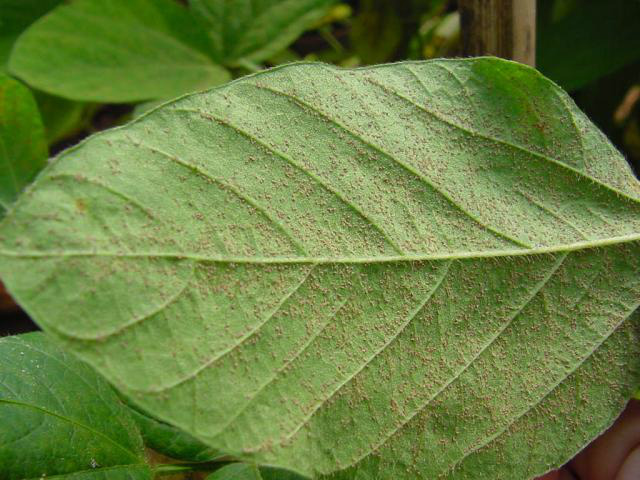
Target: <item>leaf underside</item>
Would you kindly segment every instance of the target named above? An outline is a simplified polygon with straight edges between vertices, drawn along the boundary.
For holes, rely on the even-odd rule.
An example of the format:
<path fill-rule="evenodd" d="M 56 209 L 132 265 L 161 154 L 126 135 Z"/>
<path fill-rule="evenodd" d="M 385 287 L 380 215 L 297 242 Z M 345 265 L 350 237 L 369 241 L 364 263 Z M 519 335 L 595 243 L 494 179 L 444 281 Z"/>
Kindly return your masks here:
<path fill-rule="evenodd" d="M 61 480 L 150 480 L 151 472 L 144 460 L 142 441 L 132 419 L 109 385 L 89 367 L 63 351 L 40 332 L 0 339 L 0 476 L 4 480 L 20 480 L 52 477 Z"/>
<path fill-rule="evenodd" d="M 97 135 L 55 159 L 0 226 L 0 274 L 11 292 L 41 326 L 90 363 L 145 411 L 194 435 L 213 448 L 253 462 L 287 468 L 308 476 L 346 479 L 529 478 L 565 461 L 616 418 L 638 377 L 638 323 L 633 314 L 640 300 L 640 189 L 623 158 L 562 91 L 530 68 L 493 58 L 403 63 L 346 71 L 319 64 L 301 64 L 274 69 L 166 105 L 124 127 Z"/>

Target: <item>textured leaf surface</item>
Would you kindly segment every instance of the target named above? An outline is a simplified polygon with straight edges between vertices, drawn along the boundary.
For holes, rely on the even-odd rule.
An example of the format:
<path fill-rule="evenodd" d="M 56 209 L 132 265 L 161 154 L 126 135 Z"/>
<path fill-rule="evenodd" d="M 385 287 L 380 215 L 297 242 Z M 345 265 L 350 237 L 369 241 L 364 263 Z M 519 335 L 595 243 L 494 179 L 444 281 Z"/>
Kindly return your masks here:
<path fill-rule="evenodd" d="M 190 0 L 190 5 L 208 24 L 214 57 L 221 63 L 234 66 L 243 61 L 260 62 L 281 51 L 291 43 L 302 33 L 326 14 L 328 7 L 336 2 L 336 0 Z"/>
<path fill-rule="evenodd" d="M 10 77 L 0 74 L 0 219 L 24 188 L 46 164 L 48 153 L 43 124 L 36 103 L 29 89 Z"/>
<path fill-rule="evenodd" d="M 227 71 L 214 63 L 208 55 L 209 49 L 206 31 L 189 11 L 172 0 L 79 0 L 67 5 L 62 5 L 32 25 L 16 42 L 9 64 L 10 71 L 32 85 L 49 93 L 76 100 L 108 102 L 124 102 L 174 97 L 189 91 L 198 90 L 227 81 L 230 77 Z"/>
<path fill-rule="evenodd" d="M 146 480 L 151 478 L 150 471 L 144 462 L 142 442 L 134 422 L 109 385 L 89 367 L 63 351 L 41 333 L 34 333 L 0 339 L 0 450 L 0 478 L 4 480 L 16 480 L 48 478 L 83 480 Z"/>
<path fill-rule="evenodd" d="M 100 134 L 61 155 L 25 194 L 0 226 L 0 273 L 10 291 L 40 325 L 57 336 L 150 414 L 181 428 L 218 450 L 258 463 L 282 467 L 310 476 L 334 475 L 342 479 L 527 478 L 567 459 L 613 420 L 638 380 L 638 322 L 631 316 L 640 301 L 640 189 L 623 158 L 556 86 L 527 67 L 493 58 L 407 63 L 345 71 L 315 63 L 278 68 L 167 104 L 123 128 Z"/>

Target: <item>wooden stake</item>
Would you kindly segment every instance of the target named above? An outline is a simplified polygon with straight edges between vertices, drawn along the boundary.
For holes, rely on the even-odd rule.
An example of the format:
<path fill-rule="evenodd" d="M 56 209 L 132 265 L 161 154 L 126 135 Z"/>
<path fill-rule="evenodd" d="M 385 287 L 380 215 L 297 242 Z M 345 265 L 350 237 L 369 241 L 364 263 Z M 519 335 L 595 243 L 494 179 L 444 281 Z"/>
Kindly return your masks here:
<path fill-rule="evenodd" d="M 535 66 L 535 34 L 536 0 L 459 0 L 459 5 L 461 16 L 461 27 L 463 46 L 463 55 L 468 56 L 478 56 L 491 55 L 513 60 Z"/>

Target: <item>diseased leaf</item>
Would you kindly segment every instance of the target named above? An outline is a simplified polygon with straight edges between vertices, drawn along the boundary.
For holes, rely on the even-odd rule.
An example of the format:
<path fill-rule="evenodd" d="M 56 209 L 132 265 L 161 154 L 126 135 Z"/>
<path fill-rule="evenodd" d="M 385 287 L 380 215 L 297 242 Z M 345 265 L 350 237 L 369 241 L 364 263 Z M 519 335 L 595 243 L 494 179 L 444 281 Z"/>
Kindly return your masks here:
<path fill-rule="evenodd" d="M 126 102 L 175 97 L 181 94 L 226 82 L 230 78 L 227 71 L 214 63 L 208 55 L 208 38 L 205 29 L 189 11 L 172 0 L 105 0 L 97 2 L 93 0 L 78 0 L 68 4 L 62 5 L 32 25 L 16 42 L 9 64 L 10 71 L 35 87 L 50 93 L 74 100 L 106 102 Z"/>
<path fill-rule="evenodd" d="M 103 374 L 145 411 L 194 435 L 213 448 L 250 462 L 285 468 L 307 476 L 346 479 L 525 479 L 562 463 L 614 420 L 640 379 L 637 307 L 640 302 L 640 188 L 623 158 L 562 91 L 529 67 L 494 58 L 403 63 L 349 71 L 311 63 L 278 68 L 164 105 L 127 126 L 94 136 L 58 157 L 0 225 L 0 274 L 12 294 L 38 323 Z"/>
<path fill-rule="evenodd" d="M 0 219 L 4 216 L 6 211 L 24 188 L 46 164 L 48 154 L 43 125 L 34 99 L 29 89 L 10 77 L 0 74 Z"/>
<path fill-rule="evenodd" d="M 136 105 L 132 113 L 133 119 L 144 114 L 161 105 L 165 101 L 161 100 L 152 101 L 143 103 Z"/>
<path fill-rule="evenodd" d="M 150 470 L 144 460 L 141 438 L 132 419 L 109 385 L 89 367 L 55 345 L 41 332 L 0 339 L 0 475 L 3 480 L 48 478 L 82 480 L 151 480 Z"/>
<path fill-rule="evenodd" d="M 62 2 L 64 0 L 0 0 L 0 71 L 6 70 L 6 65 L 12 48 L 15 41 L 18 37 L 30 24 Z"/>
<path fill-rule="evenodd" d="M 260 62 L 281 51 L 326 14 L 328 9 L 337 0 L 190 0 L 190 5 L 208 24 L 214 58 L 224 65 L 239 66 L 243 61 Z"/>

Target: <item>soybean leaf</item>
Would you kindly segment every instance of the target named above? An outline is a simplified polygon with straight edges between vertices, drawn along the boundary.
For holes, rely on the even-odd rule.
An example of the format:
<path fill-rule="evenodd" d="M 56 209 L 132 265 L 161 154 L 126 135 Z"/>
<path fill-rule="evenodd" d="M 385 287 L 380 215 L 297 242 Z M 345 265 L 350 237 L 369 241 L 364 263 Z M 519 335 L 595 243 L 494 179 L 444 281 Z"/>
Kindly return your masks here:
<path fill-rule="evenodd" d="M 563 463 L 614 420 L 639 381 L 640 355 L 636 309 L 640 302 L 640 188 L 624 159 L 557 86 L 528 67 L 496 58 L 409 62 L 350 71 L 313 63 L 281 67 L 169 103 L 125 126 L 93 137 L 59 156 L 0 224 L 0 277 L 31 317 L 99 371 L 146 412 L 191 434 L 211 447 L 251 463 L 284 468 L 307 476 L 343 479 L 525 479 Z"/>
<path fill-rule="evenodd" d="M 235 463 L 225 466 L 208 476 L 206 480 L 303 480 L 306 478 L 299 475 L 281 469 L 277 469 L 269 467 L 258 467 L 253 465 L 238 463 Z"/>
<path fill-rule="evenodd" d="M 295 473 L 288 471 L 282 469 L 264 466 L 260 466 L 259 470 L 262 480 L 304 480 L 307 478 Z"/>
<path fill-rule="evenodd" d="M 208 39 L 205 29 L 189 11 L 172 0 L 106 0 L 97 2 L 93 0 L 79 0 L 60 6 L 32 25 L 16 42 L 9 64 L 10 71 L 33 86 L 49 93 L 76 100 L 107 102 L 125 102 L 174 97 L 181 94 L 225 82 L 230 78 L 228 72 L 212 61 L 208 55 Z"/>
<path fill-rule="evenodd" d="M 640 37 L 637 26 L 640 22 L 640 1 L 612 0 L 605 2 L 579 2 L 557 19 L 553 18 L 552 0 L 545 0 L 541 5 L 541 15 L 538 22 L 537 67 L 547 76 L 569 90 L 577 89 L 640 58 Z"/>
<path fill-rule="evenodd" d="M 263 480 L 257 466 L 239 463 L 235 463 L 223 467 L 206 477 L 206 480 Z"/>
<path fill-rule="evenodd" d="M 89 104 L 72 101 L 59 97 L 47 94 L 43 92 L 35 91 L 34 93 L 42 118 L 45 130 L 47 142 L 51 144 L 77 133 L 88 123 L 89 114 L 95 107 Z"/>
<path fill-rule="evenodd" d="M 206 444 L 187 433 L 162 421 L 156 419 L 134 407 L 130 405 L 130 411 L 138 426 L 144 440 L 145 445 L 164 455 L 175 459 L 193 462 L 203 462 L 210 461 L 221 455 L 218 452 L 212 449 Z"/>
<path fill-rule="evenodd" d="M 62 2 L 62 0 L 0 0 L 0 71 L 6 70 L 6 66 L 11 50 L 15 41 L 18 37 L 30 24 Z"/>
<path fill-rule="evenodd" d="M 387 61 L 395 53 L 403 39 L 403 24 L 396 4 L 383 0 L 363 0 L 361 7 L 362 11 L 355 19 L 350 33 L 355 52 L 364 63 L 375 63 Z"/>
<path fill-rule="evenodd" d="M 89 367 L 63 351 L 42 333 L 32 333 L 0 339 L 0 435 L 0 478 L 8 480 L 53 477 L 57 479 L 92 480 L 104 479 L 117 480 L 142 480 L 151 478 L 150 471 L 144 460 L 142 442 L 134 422 L 109 385 Z"/>
<path fill-rule="evenodd" d="M 31 92 L 19 82 L 5 75 L 0 74 L 0 219 L 22 190 L 46 164 L 48 154 L 44 130 L 38 109 Z"/>
<path fill-rule="evenodd" d="M 238 66 L 245 62 L 260 62 L 281 51 L 326 14 L 328 9 L 337 0 L 190 0 L 190 5 L 208 24 L 214 58 L 221 63 L 230 66 Z"/>

